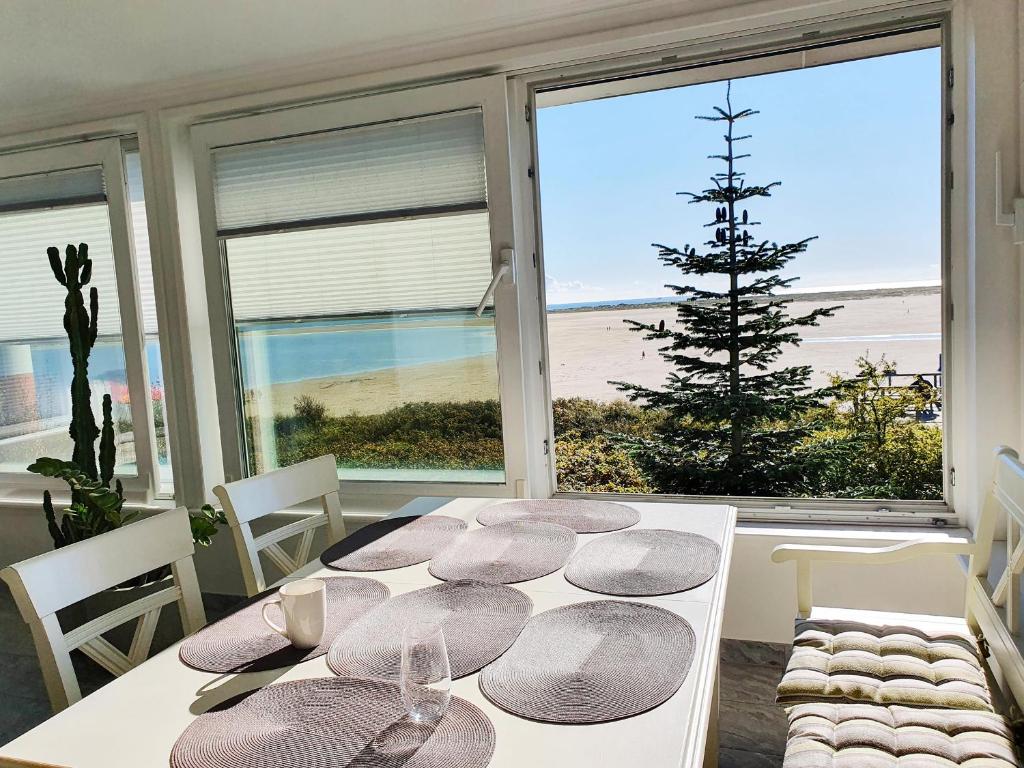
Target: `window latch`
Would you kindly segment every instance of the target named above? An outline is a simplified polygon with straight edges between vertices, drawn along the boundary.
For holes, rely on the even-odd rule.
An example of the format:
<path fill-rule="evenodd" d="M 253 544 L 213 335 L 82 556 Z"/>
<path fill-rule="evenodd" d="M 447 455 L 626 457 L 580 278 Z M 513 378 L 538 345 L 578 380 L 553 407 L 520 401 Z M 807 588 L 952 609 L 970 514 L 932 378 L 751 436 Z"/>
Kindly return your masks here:
<path fill-rule="evenodd" d="M 1024 198 L 1017 197 L 1013 199 L 1013 211 L 1009 213 L 1004 213 L 1003 200 L 1002 167 L 1000 152 L 995 152 L 995 186 L 996 220 L 997 226 L 1011 227 L 1013 231 L 1013 241 L 1015 245 L 1024 244 Z"/>
<path fill-rule="evenodd" d="M 475 311 L 477 317 L 481 316 L 486 306 L 492 299 L 498 284 L 504 276 L 508 275 L 513 284 L 515 283 L 514 268 L 514 250 L 511 248 L 503 248 L 500 252 L 500 257 L 498 269 L 494 273 Z"/>

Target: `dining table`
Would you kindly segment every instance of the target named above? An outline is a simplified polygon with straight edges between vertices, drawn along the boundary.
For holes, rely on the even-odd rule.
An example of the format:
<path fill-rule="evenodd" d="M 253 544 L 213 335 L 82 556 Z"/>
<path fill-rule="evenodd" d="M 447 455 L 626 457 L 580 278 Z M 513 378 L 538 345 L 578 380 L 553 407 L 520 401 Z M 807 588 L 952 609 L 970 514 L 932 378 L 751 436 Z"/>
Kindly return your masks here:
<path fill-rule="evenodd" d="M 635 529 L 663 529 L 699 534 L 717 543 L 722 549 L 717 573 L 707 582 L 686 591 L 654 597 L 610 597 L 585 590 L 565 580 L 564 567 L 546 576 L 510 585 L 530 597 L 534 616 L 548 610 L 599 599 L 636 601 L 665 609 L 688 621 L 696 637 L 693 661 L 682 685 L 663 703 L 647 711 L 617 720 L 582 725 L 542 722 L 514 715 L 496 706 L 481 692 L 478 672 L 453 680 L 451 692 L 479 708 L 494 725 L 495 743 L 490 768 L 628 766 L 651 768 L 692 768 L 717 765 L 718 689 L 719 652 L 737 511 L 729 505 L 623 501 L 641 514 Z M 7 744 L 0 748 L 0 765 L 27 763 L 80 768 L 139 768 L 168 765 L 172 748 L 183 731 L 200 715 L 247 692 L 276 683 L 334 675 L 323 656 L 277 670 L 223 674 L 198 671 L 180 661 L 178 642 Z M 391 515 L 443 515 L 463 519 L 471 530 L 478 528 L 477 513 L 500 500 L 465 497 L 436 501 L 423 497 Z M 363 573 L 347 571 L 343 575 L 370 577 L 386 585 L 393 596 L 441 583 L 429 573 L 427 562 L 404 567 Z M 277 584 L 302 578 L 342 576 L 315 559 Z M 575 550 L 599 538 L 610 532 L 578 535 Z"/>

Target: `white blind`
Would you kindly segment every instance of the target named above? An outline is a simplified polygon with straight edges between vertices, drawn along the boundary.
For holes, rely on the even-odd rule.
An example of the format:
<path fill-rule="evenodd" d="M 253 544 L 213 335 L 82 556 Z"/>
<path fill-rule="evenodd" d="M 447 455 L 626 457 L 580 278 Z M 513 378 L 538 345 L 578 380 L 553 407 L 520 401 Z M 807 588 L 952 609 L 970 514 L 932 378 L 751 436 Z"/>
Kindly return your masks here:
<path fill-rule="evenodd" d="M 222 233 L 324 219 L 445 207 L 484 205 L 486 201 L 482 112 L 475 110 L 336 131 L 322 134 L 216 149 L 213 153 L 217 226 Z"/>
<path fill-rule="evenodd" d="M 140 307 L 146 335 L 155 335 L 158 331 L 151 254 L 139 151 L 125 152 L 125 173 L 132 226 Z"/>
<path fill-rule="evenodd" d="M 0 341 L 60 338 L 65 335 L 62 322 L 66 289 L 57 282 L 49 266 L 46 250 L 52 245 L 60 249 L 62 262 L 67 244 L 87 243 L 93 264 L 91 285 L 99 291 L 99 334 L 119 335 L 121 331 L 107 206 L 105 202 L 80 203 L 84 200 L 103 200 L 106 195 L 101 167 L 87 168 L 0 180 L 0 272 L 4 277 L 0 282 Z"/>
<path fill-rule="evenodd" d="M 298 231 L 232 239 L 226 243 L 232 303 L 236 321 L 294 317 L 321 317 L 380 311 L 464 308 L 475 307 L 490 280 L 491 268 L 488 216 L 485 211 L 455 215 Z"/>
<path fill-rule="evenodd" d="M 99 334 L 104 335 L 120 335 L 120 324 L 107 207 L 105 203 L 0 214 L 0 273 L 4 274 L 0 286 L 0 341 L 60 338 L 65 334 L 62 323 L 66 289 L 57 282 L 49 266 L 46 250 L 49 246 L 57 246 L 63 259 L 66 244 L 87 243 L 93 264 L 91 286 L 95 286 L 99 294 Z"/>
<path fill-rule="evenodd" d="M 105 199 L 105 188 L 101 166 L 83 168 L 0 180 L 0 211 L 74 203 L 83 200 L 95 202 Z"/>

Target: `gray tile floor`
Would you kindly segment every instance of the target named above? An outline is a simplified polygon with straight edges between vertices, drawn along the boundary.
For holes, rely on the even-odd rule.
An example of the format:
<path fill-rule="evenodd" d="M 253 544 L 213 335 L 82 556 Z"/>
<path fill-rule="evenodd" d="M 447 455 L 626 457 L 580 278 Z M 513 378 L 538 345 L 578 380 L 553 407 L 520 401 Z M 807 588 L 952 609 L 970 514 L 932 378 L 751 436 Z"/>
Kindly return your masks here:
<path fill-rule="evenodd" d="M 786 720 L 782 710 L 773 703 L 775 685 L 781 676 L 785 658 L 785 648 L 726 640 L 723 644 L 721 663 L 720 712 L 720 768 L 780 768 L 786 732 Z M 31 638 L 6 589 L 0 585 L 0 692 L 0 744 L 5 743 L 46 719 L 51 714 Z M 75 660 L 83 692 L 95 690 L 109 680 L 109 675 L 81 656 Z M 223 599 L 209 599 L 207 608 L 210 618 L 220 615 L 229 607 Z"/>

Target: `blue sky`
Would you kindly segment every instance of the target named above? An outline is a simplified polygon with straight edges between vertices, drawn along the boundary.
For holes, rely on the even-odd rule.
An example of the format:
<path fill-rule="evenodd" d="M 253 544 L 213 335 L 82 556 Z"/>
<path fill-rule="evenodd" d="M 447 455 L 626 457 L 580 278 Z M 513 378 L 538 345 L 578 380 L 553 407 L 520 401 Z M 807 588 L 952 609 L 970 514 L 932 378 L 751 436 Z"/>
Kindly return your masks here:
<path fill-rule="evenodd" d="M 741 162 L 749 183 L 782 182 L 770 198 L 751 203 L 751 217 L 765 223 L 754 235 L 781 242 L 817 235 L 807 252 L 795 260 L 786 276 L 800 275 L 794 289 L 901 283 L 935 283 L 940 277 L 941 231 L 941 58 L 937 48 L 732 81 L 733 105 L 761 110 L 739 126 L 754 137 L 739 146 L 754 156 Z M 681 246 L 703 241 L 711 231 L 701 226 L 714 215 L 710 205 L 689 205 L 679 191 L 701 191 L 721 163 L 705 156 L 723 150 L 722 124 L 693 119 L 725 101 L 725 83 L 712 83 L 539 109 L 538 132 L 546 281 L 548 304 L 665 296 L 664 284 L 680 275 L 659 263 L 652 241 Z"/>

